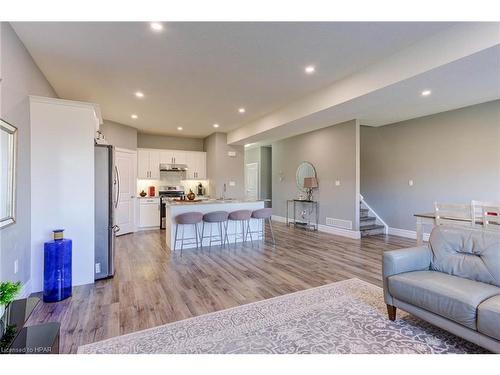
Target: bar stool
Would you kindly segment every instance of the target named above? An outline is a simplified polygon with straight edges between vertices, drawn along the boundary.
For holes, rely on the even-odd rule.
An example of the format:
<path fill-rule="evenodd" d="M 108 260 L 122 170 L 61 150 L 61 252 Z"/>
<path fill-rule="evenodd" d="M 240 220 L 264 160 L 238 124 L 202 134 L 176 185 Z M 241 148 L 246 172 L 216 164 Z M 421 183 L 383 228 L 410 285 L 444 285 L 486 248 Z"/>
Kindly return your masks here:
<path fill-rule="evenodd" d="M 181 241 L 181 253 L 183 249 L 184 241 L 189 240 L 195 240 L 197 250 L 198 248 L 198 225 L 202 220 L 203 214 L 199 212 L 188 212 L 186 213 L 180 214 L 175 217 L 176 224 L 175 233 L 174 243 L 174 247 L 173 251 L 177 250 L 176 249 L 177 241 Z M 184 231 L 185 225 L 193 225 L 195 229 L 195 237 L 187 238 L 184 237 Z M 182 238 L 178 240 L 177 238 L 178 234 L 178 229 L 179 225 L 182 225 Z M 192 244 L 195 242 L 191 242 L 187 244 Z"/>
<path fill-rule="evenodd" d="M 235 223 L 235 245 L 238 238 L 242 238 L 242 242 L 246 242 L 247 235 L 250 234 L 250 238 L 253 246 L 253 241 L 252 236 L 250 232 L 250 221 L 252 212 L 249 210 L 238 210 L 230 213 L 228 219 Z M 237 224 L 239 221 L 241 224 L 241 236 L 237 234 Z M 247 232 L 245 236 L 245 224 L 247 228 Z M 226 231 L 227 234 L 227 228 Z"/>
<path fill-rule="evenodd" d="M 251 218 L 261 220 L 262 225 L 262 229 L 261 233 L 265 241 L 265 220 L 268 220 L 272 237 L 273 242 L 274 246 L 276 244 L 271 222 L 272 212 L 272 208 L 261 208 L 263 209 L 254 210 L 252 213 Z"/>
<path fill-rule="evenodd" d="M 222 224 L 227 222 L 229 214 L 225 211 L 215 211 L 203 215 L 203 222 L 201 238 L 201 243 L 203 248 L 203 246 L 205 223 L 209 223 L 210 225 L 209 245 L 210 250 L 212 242 L 218 242 L 221 246 L 225 245 L 227 238 L 227 226 Z M 219 233 L 219 237 L 218 235 L 213 236 L 212 233 L 213 224 L 217 224 Z"/>

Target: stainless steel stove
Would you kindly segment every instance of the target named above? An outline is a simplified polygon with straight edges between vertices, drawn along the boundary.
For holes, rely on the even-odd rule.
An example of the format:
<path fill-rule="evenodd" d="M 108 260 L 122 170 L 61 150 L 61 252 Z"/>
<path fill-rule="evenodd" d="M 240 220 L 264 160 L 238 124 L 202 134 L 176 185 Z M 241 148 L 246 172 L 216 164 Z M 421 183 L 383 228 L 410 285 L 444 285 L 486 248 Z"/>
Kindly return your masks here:
<path fill-rule="evenodd" d="M 170 200 L 184 196 L 185 194 L 184 188 L 181 186 L 160 186 L 158 190 L 160 198 L 160 229 L 165 229 L 166 211 L 166 201 Z"/>
<path fill-rule="evenodd" d="M 184 188 L 181 186 L 159 186 L 159 196 L 162 197 L 179 197 L 183 195 L 184 195 Z"/>

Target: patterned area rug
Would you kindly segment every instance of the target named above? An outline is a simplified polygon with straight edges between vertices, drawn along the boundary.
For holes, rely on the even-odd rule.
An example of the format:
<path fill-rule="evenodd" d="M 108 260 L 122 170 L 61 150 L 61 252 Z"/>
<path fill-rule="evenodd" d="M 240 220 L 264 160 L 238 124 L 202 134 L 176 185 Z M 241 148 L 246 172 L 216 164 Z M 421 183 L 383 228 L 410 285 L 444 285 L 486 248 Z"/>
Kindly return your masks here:
<path fill-rule="evenodd" d="M 78 353 L 483 353 L 487 351 L 399 310 L 396 322 L 388 321 L 381 288 L 357 279 L 350 279 L 331 284 L 184 320 L 79 347 Z"/>

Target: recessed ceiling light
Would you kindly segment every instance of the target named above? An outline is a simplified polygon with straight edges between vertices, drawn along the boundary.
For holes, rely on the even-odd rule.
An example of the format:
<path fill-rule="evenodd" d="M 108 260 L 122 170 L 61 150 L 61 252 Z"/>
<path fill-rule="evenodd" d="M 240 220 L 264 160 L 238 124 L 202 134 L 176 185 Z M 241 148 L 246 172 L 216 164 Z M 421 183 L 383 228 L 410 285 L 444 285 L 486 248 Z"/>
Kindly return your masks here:
<path fill-rule="evenodd" d="M 184 128 L 180 126 L 178 127 L 177 128 L 178 131 L 182 131 L 183 129 Z"/>
<path fill-rule="evenodd" d="M 144 93 L 140 91 L 136 91 L 138 92 L 135 92 L 135 96 L 138 98 L 142 98 L 144 97 Z"/>
<path fill-rule="evenodd" d="M 133 119 L 137 119 L 138 117 L 138 115 L 134 114 L 132 114 L 131 117 Z"/>
<path fill-rule="evenodd" d="M 241 107 L 243 108 L 239 108 L 238 111 L 240 113 L 245 113 L 246 112 L 245 108 Z"/>
<path fill-rule="evenodd" d="M 151 22 L 150 25 L 151 29 L 157 32 L 162 31 L 163 29 L 163 25 L 161 23 L 157 22 Z"/>
<path fill-rule="evenodd" d="M 431 94 L 431 90 L 425 90 L 421 92 L 421 95 L 424 96 L 429 96 Z"/>
<path fill-rule="evenodd" d="M 219 126 L 220 125 L 216 123 L 214 124 L 213 125 L 214 128 L 218 128 Z"/>
<path fill-rule="evenodd" d="M 315 66 L 311 65 L 306 67 L 305 68 L 305 73 L 308 74 L 313 74 L 315 71 Z"/>

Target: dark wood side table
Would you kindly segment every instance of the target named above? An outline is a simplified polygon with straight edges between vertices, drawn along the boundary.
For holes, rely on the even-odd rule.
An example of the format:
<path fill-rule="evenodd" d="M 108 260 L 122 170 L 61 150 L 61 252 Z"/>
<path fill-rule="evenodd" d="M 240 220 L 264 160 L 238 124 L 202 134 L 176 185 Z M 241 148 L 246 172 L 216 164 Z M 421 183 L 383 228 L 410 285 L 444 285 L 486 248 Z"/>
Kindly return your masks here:
<path fill-rule="evenodd" d="M 55 322 L 30 326 L 24 326 L 33 311 L 40 301 L 36 296 L 18 300 L 11 303 L 6 311 L 6 318 L 7 332 L 2 339 L 0 350 L 0 354 L 40 354 L 59 353 L 59 341 L 60 323 Z"/>

